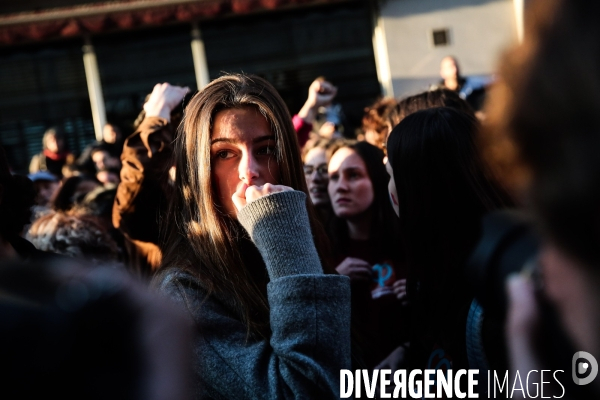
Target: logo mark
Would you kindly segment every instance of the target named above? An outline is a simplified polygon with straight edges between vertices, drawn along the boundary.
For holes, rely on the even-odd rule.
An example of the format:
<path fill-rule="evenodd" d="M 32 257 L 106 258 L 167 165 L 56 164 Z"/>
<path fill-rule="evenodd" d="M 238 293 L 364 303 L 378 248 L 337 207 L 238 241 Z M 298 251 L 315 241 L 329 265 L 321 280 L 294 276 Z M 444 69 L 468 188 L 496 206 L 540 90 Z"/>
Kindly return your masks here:
<path fill-rule="evenodd" d="M 598 365 L 597 361 L 594 356 L 587 352 L 583 351 L 578 351 L 573 355 L 572 362 L 572 377 L 575 384 L 580 385 L 586 385 L 592 382 L 596 377 L 598 373 Z M 583 379 L 578 377 L 588 373 L 589 370 L 589 375 Z"/>

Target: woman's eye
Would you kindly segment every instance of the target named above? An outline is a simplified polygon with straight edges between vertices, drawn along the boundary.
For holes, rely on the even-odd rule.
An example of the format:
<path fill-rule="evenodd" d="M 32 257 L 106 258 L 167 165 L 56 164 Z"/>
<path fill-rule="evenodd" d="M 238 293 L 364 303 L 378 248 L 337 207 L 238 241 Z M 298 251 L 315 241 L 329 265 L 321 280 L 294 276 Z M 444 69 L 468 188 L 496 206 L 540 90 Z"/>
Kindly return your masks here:
<path fill-rule="evenodd" d="M 329 179 L 333 181 L 337 181 L 339 178 L 339 174 L 335 173 L 330 175 L 329 174 Z"/>
<path fill-rule="evenodd" d="M 223 151 L 219 151 L 216 153 L 216 157 L 222 159 L 228 159 L 232 157 L 233 155 L 234 154 L 230 151 L 226 150 L 221 150 Z"/>
<path fill-rule="evenodd" d="M 273 146 L 266 146 L 259 149 L 258 152 L 259 155 L 271 155 L 275 153 L 275 147 Z"/>

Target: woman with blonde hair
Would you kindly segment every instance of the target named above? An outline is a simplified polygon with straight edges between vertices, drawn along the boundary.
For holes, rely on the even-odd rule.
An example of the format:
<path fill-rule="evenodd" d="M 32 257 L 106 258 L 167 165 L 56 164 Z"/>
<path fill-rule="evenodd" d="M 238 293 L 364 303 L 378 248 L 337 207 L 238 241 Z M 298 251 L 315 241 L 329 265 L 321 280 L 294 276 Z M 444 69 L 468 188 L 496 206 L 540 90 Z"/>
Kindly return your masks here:
<path fill-rule="evenodd" d="M 73 154 L 69 153 L 64 135 L 58 127 L 49 128 L 44 134 L 42 139 L 43 147 L 42 152 L 34 156 L 30 163 L 29 170 L 31 174 L 41 171 L 46 171 L 51 173 L 60 179 L 63 175 L 63 167 L 73 164 L 75 160 Z"/>
<path fill-rule="evenodd" d="M 159 288 L 189 311 L 197 327 L 195 356 L 196 398 L 339 398 L 339 370 L 350 367 L 350 294 L 348 278 L 325 274 L 320 259 L 324 239 L 308 196 L 297 140 L 289 112 L 274 88 L 266 81 L 258 77 L 245 75 L 227 75 L 214 81 L 193 97 L 187 106 L 174 147 L 176 169 L 175 190 L 166 219 L 170 229 L 166 235 L 163 264 L 154 281 Z"/>

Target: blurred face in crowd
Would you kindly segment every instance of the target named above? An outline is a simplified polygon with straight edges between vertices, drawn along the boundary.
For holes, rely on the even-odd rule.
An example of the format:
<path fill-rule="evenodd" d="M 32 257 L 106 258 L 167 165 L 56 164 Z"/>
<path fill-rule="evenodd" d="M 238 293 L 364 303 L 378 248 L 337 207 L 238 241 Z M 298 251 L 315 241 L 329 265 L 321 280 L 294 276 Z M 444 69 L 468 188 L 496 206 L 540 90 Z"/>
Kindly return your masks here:
<path fill-rule="evenodd" d="M 316 206 L 327 205 L 330 201 L 328 191 L 328 168 L 325 149 L 321 148 L 313 148 L 306 153 L 304 164 L 304 169 L 309 193 L 312 203 Z"/>
<path fill-rule="evenodd" d="M 114 143 L 118 140 L 119 136 L 119 133 L 115 127 L 109 124 L 106 124 L 103 129 L 103 141 L 110 144 Z"/>
<path fill-rule="evenodd" d="M 373 202 L 374 198 L 373 186 L 369 176 L 365 162 L 362 159 L 355 151 L 349 148 L 342 148 L 335 152 L 330 161 L 328 169 L 329 173 L 329 183 L 328 188 L 329 194 L 334 211 L 338 217 L 351 219 L 360 215 L 367 211 Z"/>
<path fill-rule="evenodd" d="M 237 216 L 237 210 L 232 201 L 232 196 L 240 185 L 244 184 L 261 186 L 267 183 L 277 184 L 279 180 L 279 167 L 275 154 L 276 146 L 275 137 L 266 118 L 256 109 L 251 106 L 237 109 L 228 109 L 218 112 L 215 117 L 211 137 L 211 178 L 216 197 L 220 199 L 220 205 L 226 213 L 232 216 Z"/>
<path fill-rule="evenodd" d="M 108 170 L 100 170 L 96 175 L 96 179 L 101 183 L 106 186 L 109 185 L 115 185 L 120 183 L 120 179 L 118 174 L 112 171 Z"/>
<path fill-rule="evenodd" d="M 62 141 L 55 136 L 56 135 L 51 135 L 47 137 L 46 142 L 46 147 L 50 152 L 57 153 L 59 152 L 61 147 L 62 147 Z"/>
<path fill-rule="evenodd" d="M 385 164 L 387 173 L 389 174 L 390 178 L 388 185 L 388 191 L 390 196 L 390 200 L 393 208 L 397 216 L 399 216 L 399 206 L 397 192 L 393 172 L 391 165 L 388 160 Z"/>
<path fill-rule="evenodd" d="M 92 153 L 92 159 L 95 164 L 97 170 L 103 170 L 107 168 L 107 163 L 109 156 L 110 155 L 106 152 L 101 150 L 98 150 Z"/>
<path fill-rule="evenodd" d="M 35 189 L 37 194 L 36 203 L 38 205 L 45 206 L 49 204 L 51 199 L 60 186 L 59 182 L 44 180 L 39 180 L 34 182 Z"/>
<path fill-rule="evenodd" d="M 451 79 L 453 80 L 458 77 L 458 67 L 456 61 L 451 57 L 445 57 L 442 61 L 440 67 L 440 76 L 445 80 Z"/>

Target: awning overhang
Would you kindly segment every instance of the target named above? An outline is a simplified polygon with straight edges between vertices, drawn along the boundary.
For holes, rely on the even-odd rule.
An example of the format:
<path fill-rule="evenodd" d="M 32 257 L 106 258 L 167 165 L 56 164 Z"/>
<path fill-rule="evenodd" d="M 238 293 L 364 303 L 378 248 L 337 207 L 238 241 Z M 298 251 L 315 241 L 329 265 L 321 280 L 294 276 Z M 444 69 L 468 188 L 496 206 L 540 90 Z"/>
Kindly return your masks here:
<path fill-rule="evenodd" d="M 155 26 L 170 23 L 199 21 L 229 14 L 243 14 L 292 7 L 300 5 L 332 3 L 346 0 L 123 0 L 111 2 L 91 3 L 85 5 L 20 13 L 0 15 L 0 45 L 12 45 L 29 42 L 65 37 L 73 37 L 118 30 L 127 30 L 147 26 Z"/>

